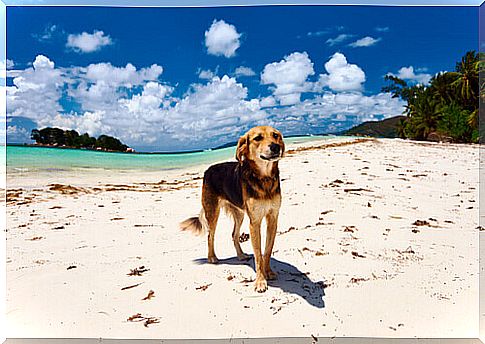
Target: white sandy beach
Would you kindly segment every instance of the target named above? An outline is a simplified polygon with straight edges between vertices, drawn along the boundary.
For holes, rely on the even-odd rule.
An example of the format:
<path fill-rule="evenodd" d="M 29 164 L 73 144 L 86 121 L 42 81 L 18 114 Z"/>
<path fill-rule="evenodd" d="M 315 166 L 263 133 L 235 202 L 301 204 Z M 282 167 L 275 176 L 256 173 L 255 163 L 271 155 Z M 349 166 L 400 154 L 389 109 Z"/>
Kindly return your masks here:
<path fill-rule="evenodd" d="M 478 337 L 478 236 L 478 146 L 424 143 L 398 140 L 370 139 L 363 142 L 290 152 L 280 163 L 283 199 L 272 265 L 279 276 L 262 295 L 253 289 L 253 262 L 238 262 L 231 239 L 232 224 L 223 214 L 216 233 L 216 252 L 221 262 L 217 265 L 206 264 L 207 239 L 179 231 L 178 222 L 200 211 L 201 177 L 206 165 L 177 172 L 100 175 L 80 174 L 70 177 L 31 175 L 7 179 L 7 337 L 215 338 L 321 336 L 424 337 Z M 250 241 L 241 244 L 246 253 L 252 253 Z M 241 232 L 248 233 L 246 218 Z M 141 272 L 137 275 L 128 275 L 134 268 Z M 50 183 L 63 184 L 53 188 Z"/>

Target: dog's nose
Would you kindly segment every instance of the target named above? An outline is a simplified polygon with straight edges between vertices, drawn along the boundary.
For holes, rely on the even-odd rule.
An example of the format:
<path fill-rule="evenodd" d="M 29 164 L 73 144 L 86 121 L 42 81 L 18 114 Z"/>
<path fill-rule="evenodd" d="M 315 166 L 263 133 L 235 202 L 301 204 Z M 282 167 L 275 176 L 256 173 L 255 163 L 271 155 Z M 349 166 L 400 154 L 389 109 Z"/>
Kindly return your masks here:
<path fill-rule="evenodd" d="M 279 154 L 280 152 L 280 146 L 278 144 L 272 143 L 271 143 L 269 147 L 271 152 L 275 154 Z"/>

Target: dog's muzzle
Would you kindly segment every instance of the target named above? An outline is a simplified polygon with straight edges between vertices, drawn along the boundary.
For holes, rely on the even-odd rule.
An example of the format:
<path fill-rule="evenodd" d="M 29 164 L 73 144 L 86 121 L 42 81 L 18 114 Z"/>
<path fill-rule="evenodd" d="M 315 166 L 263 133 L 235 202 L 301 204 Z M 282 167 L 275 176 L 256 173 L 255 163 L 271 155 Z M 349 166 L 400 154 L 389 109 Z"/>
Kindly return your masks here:
<path fill-rule="evenodd" d="M 273 143 L 272 142 L 269 146 L 270 155 L 260 155 L 260 158 L 264 160 L 270 161 L 274 161 L 280 159 L 281 157 L 281 149 L 280 145 Z"/>

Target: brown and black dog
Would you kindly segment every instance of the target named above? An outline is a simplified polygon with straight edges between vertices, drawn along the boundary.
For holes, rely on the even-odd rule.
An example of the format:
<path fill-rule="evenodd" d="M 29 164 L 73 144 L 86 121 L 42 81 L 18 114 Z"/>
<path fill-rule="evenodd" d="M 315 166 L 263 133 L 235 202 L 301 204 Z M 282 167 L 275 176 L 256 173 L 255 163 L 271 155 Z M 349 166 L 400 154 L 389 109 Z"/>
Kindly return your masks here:
<path fill-rule="evenodd" d="M 251 129 L 239 139 L 236 151 L 237 162 L 227 162 L 214 165 L 208 168 L 204 174 L 202 190 L 202 209 L 199 216 L 187 219 L 180 224 L 181 230 L 189 230 L 195 233 L 200 234 L 208 230 L 208 261 L 213 264 L 218 262 L 214 249 L 214 237 L 220 209 L 224 208 L 234 221 L 234 228 L 232 234 L 233 241 L 239 260 L 249 259 L 242 250 L 239 242 L 240 228 L 246 212 L 250 221 L 250 236 L 254 253 L 256 274 L 255 291 L 262 292 L 267 290 L 267 279 L 276 279 L 276 274 L 270 269 L 270 259 L 277 230 L 278 215 L 281 203 L 281 195 L 278 162 L 283 156 L 285 148 L 282 135 L 278 130 L 268 126 L 259 126 Z M 261 251 L 261 224 L 264 217 L 266 221 L 267 227 L 266 243 L 264 256 Z"/>

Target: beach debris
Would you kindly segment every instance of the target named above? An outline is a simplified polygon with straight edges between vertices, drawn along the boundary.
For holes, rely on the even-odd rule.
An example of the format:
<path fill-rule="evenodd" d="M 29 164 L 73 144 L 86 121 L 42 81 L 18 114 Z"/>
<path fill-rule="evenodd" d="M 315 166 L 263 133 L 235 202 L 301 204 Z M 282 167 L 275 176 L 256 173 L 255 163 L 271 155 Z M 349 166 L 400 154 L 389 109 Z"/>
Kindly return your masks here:
<path fill-rule="evenodd" d="M 248 233 L 242 233 L 239 238 L 239 242 L 242 243 L 248 241 L 250 237 Z"/>
<path fill-rule="evenodd" d="M 25 239 L 27 240 L 32 241 L 37 241 L 43 239 L 43 237 L 41 236 L 36 236 L 29 239 Z"/>
<path fill-rule="evenodd" d="M 394 331 L 398 331 L 397 330 L 395 327 L 389 326 L 389 330 L 390 329 Z"/>
<path fill-rule="evenodd" d="M 77 266 L 73 265 L 72 265 L 68 267 L 67 266 L 67 270 L 69 270 L 77 268 Z"/>
<path fill-rule="evenodd" d="M 327 211 L 323 211 L 319 214 L 324 215 L 325 215 L 331 212 L 334 212 L 334 210 L 325 210 Z"/>
<path fill-rule="evenodd" d="M 134 315 L 129 317 L 127 320 L 127 321 L 134 322 L 144 322 L 144 326 L 147 327 L 151 324 L 158 323 L 160 322 L 160 318 L 156 317 L 146 317 L 141 315 L 141 313 L 138 313 Z"/>
<path fill-rule="evenodd" d="M 134 227 L 155 227 L 155 226 L 163 228 L 165 227 L 163 225 L 147 224 L 135 224 Z"/>
<path fill-rule="evenodd" d="M 350 279 L 350 283 L 357 284 L 361 282 L 367 281 L 370 279 L 366 278 L 359 278 L 353 277 Z"/>
<path fill-rule="evenodd" d="M 312 334 L 311 333 L 311 337 L 313 341 L 313 343 L 314 343 L 318 342 L 318 338 L 316 337 Z"/>
<path fill-rule="evenodd" d="M 369 201 L 367 204 L 367 207 L 372 207 L 371 203 Z"/>
<path fill-rule="evenodd" d="M 424 220 L 416 220 L 413 224 L 413 225 L 418 226 L 428 226 L 431 224 L 428 221 Z"/>
<path fill-rule="evenodd" d="M 147 295 L 147 296 L 142 299 L 143 301 L 148 300 L 149 300 L 154 297 L 154 293 L 155 294 L 153 290 L 150 290 Z"/>
<path fill-rule="evenodd" d="M 355 233 L 353 232 L 358 230 L 355 226 L 351 225 L 352 226 L 345 226 L 344 230 L 342 231 L 346 232 Z"/>
<path fill-rule="evenodd" d="M 345 192 L 358 192 L 362 191 L 369 192 L 373 192 L 372 190 L 363 188 L 349 188 L 342 190 Z"/>
<path fill-rule="evenodd" d="M 208 283 L 210 284 L 203 285 L 195 288 L 196 290 L 200 290 L 204 291 L 208 289 L 208 287 L 212 285 L 212 283 Z"/>
<path fill-rule="evenodd" d="M 125 219 L 121 217 L 116 217 L 114 218 L 109 219 L 112 221 L 123 220 Z"/>
<path fill-rule="evenodd" d="M 229 281 L 230 281 L 234 279 L 234 276 L 230 275 L 227 277 L 228 282 Z"/>
<path fill-rule="evenodd" d="M 271 306 L 270 309 L 271 311 L 272 309 L 273 313 L 272 315 L 276 315 L 282 308 L 282 306 Z"/>
<path fill-rule="evenodd" d="M 339 147 L 356 144 L 368 142 L 376 142 L 377 140 L 373 138 L 363 138 L 361 139 L 356 139 L 348 141 L 334 143 L 326 144 L 321 145 L 317 146 L 299 147 L 295 149 L 291 149 L 285 152 L 286 155 L 291 155 L 298 152 L 304 151 L 317 150 L 329 148 Z"/>
<path fill-rule="evenodd" d="M 139 283 L 132 285 L 124 287 L 121 288 L 122 292 L 123 290 L 127 290 L 133 288 L 134 288 L 144 283 L 142 282 L 143 283 Z"/>
<path fill-rule="evenodd" d="M 53 209 L 51 210 L 56 209 L 60 209 L 64 207 L 58 206 L 53 206 L 48 209 Z"/>
<path fill-rule="evenodd" d="M 353 251 L 351 253 L 353 257 L 364 258 L 365 258 L 365 256 L 358 253 L 359 252 Z"/>
<path fill-rule="evenodd" d="M 476 229 L 478 229 L 480 231 L 484 231 L 485 229 L 485 228 L 481 226 L 477 226 Z"/>
<path fill-rule="evenodd" d="M 417 229 L 413 229 L 412 232 L 414 233 L 418 233 L 421 232 Z"/>
<path fill-rule="evenodd" d="M 140 266 L 140 267 L 133 269 L 130 270 L 130 273 L 126 274 L 129 276 L 140 276 L 145 272 L 150 270 L 148 269 L 146 269 L 145 266 Z"/>
<path fill-rule="evenodd" d="M 65 227 L 61 225 L 62 226 L 58 226 L 51 229 L 55 230 L 58 230 L 65 229 Z"/>
<path fill-rule="evenodd" d="M 412 223 L 412 225 L 417 226 L 425 226 L 432 227 L 436 228 L 440 226 L 436 225 L 434 225 L 429 222 L 426 220 L 416 220 L 416 221 Z M 437 221 L 435 220 L 430 218 L 431 221 Z"/>
<path fill-rule="evenodd" d="M 242 283 L 250 283 L 254 281 L 255 280 L 251 278 L 247 279 L 249 278 L 245 278 L 241 281 L 239 282 Z"/>
<path fill-rule="evenodd" d="M 285 231 L 277 233 L 279 234 L 277 235 L 280 235 L 285 234 L 293 230 L 297 230 L 297 228 L 292 226 L 290 227 Z"/>
<path fill-rule="evenodd" d="M 87 193 L 86 189 L 69 185 L 60 184 L 54 183 L 56 184 L 49 184 L 49 190 L 52 191 L 60 192 L 62 194 L 75 194 L 83 192 L 83 193 Z"/>
<path fill-rule="evenodd" d="M 409 247 L 405 248 L 407 249 L 403 251 L 397 250 L 395 251 L 401 254 L 415 254 L 415 252 L 410 245 Z"/>

